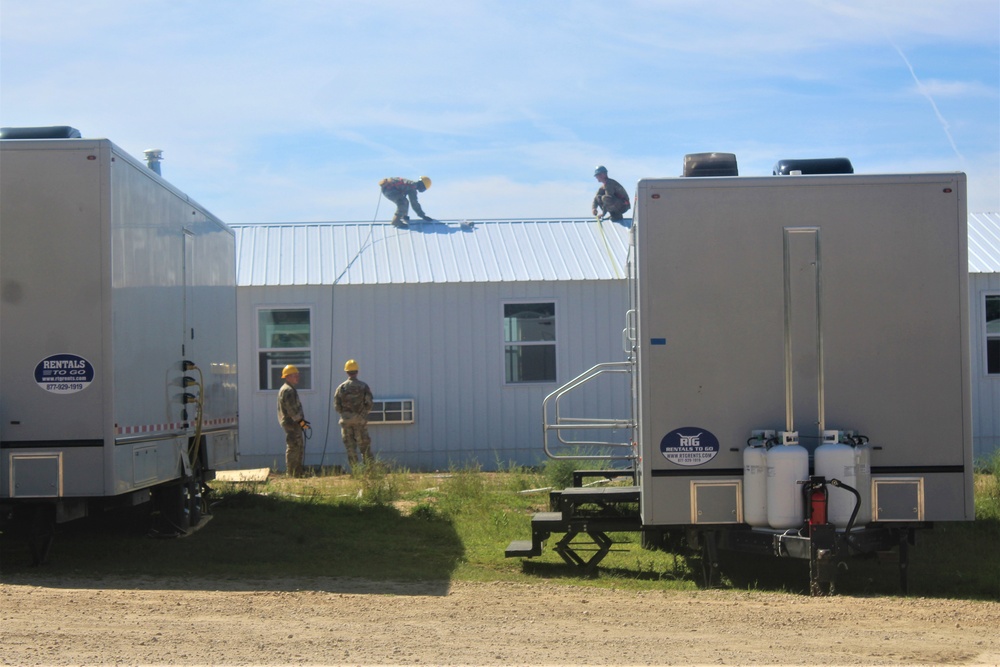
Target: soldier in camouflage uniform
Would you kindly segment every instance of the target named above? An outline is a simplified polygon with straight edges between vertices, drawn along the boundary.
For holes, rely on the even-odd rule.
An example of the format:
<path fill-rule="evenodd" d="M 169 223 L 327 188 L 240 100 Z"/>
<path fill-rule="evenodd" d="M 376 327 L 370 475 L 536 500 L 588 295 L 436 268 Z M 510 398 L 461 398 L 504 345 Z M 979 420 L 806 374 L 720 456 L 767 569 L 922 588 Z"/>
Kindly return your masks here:
<path fill-rule="evenodd" d="M 373 395 L 368 385 L 357 378 L 359 366 L 352 358 L 344 365 L 349 379 L 339 385 L 334 394 L 334 407 L 340 418 L 343 440 L 351 469 L 357 465 L 359 450 L 364 464 L 370 463 L 373 458 L 370 449 L 370 439 L 367 428 L 368 416 L 373 406 Z"/>
<path fill-rule="evenodd" d="M 386 178 L 379 182 L 382 194 L 389 200 L 397 205 L 397 209 L 391 223 L 397 227 L 408 227 L 409 219 L 408 212 L 411 203 L 414 210 L 423 220 L 432 220 L 424 212 L 417 198 L 417 193 L 426 191 L 431 186 L 431 178 L 423 176 L 417 181 L 413 181 L 399 177 Z"/>
<path fill-rule="evenodd" d="M 600 216 L 609 215 L 612 221 L 623 221 L 623 214 L 630 209 L 630 203 L 627 191 L 615 180 L 608 178 L 608 170 L 603 166 L 597 166 L 594 176 L 601 184 L 594 198 L 592 205 L 592 212 L 597 217 L 600 208 L 603 212 Z"/>
<path fill-rule="evenodd" d="M 279 390 L 277 406 L 279 422 L 286 434 L 286 472 L 289 476 L 298 477 L 302 475 L 304 455 L 304 429 L 310 424 L 304 418 L 302 406 L 295 387 L 299 383 L 300 375 L 296 366 L 286 365 L 282 372 L 282 378 L 286 381 Z"/>

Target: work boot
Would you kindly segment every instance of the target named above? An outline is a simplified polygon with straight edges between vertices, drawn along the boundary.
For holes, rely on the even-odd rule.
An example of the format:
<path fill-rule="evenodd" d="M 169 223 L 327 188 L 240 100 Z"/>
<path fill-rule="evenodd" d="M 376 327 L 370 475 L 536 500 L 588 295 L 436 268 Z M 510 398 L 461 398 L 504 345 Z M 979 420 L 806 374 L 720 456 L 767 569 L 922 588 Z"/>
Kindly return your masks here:
<path fill-rule="evenodd" d="M 618 213 L 612 213 L 610 216 L 610 220 L 614 222 L 618 222 L 623 220 L 623 215 Z"/>
<path fill-rule="evenodd" d="M 401 218 L 398 216 L 394 216 L 392 220 L 392 225 L 396 227 L 403 228 L 408 227 L 408 222 L 405 217 Z"/>

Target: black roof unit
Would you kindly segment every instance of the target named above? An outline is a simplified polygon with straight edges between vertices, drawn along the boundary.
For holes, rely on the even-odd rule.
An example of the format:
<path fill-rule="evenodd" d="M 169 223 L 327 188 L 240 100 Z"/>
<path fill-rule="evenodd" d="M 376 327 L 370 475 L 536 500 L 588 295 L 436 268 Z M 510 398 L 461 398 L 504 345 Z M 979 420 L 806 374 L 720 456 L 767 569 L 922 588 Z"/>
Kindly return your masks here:
<path fill-rule="evenodd" d="M 0 128 L 0 139 L 48 139 L 81 138 L 81 132 L 75 128 L 68 126 L 49 126 L 47 127 L 8 127 Z"/>
<path fill-rule="evenodd" d="M 684 159 L 684 167 L 683 176 L 688 177 L 733 176 L 738 176 L 738 170 L 736 156 L 732 153 L 709 152 L 705 153 L 687 154 Z"/>
<path fill-rule="evenodd" d="M 829 174 L 853 174 L 854 170 L 849 158 L 838 157 L 838 158 L 798 159 L 790 159 L 778 160 L 773 169 L 773 175 L 792 175 L 792 171 L 802 175 Z"/>

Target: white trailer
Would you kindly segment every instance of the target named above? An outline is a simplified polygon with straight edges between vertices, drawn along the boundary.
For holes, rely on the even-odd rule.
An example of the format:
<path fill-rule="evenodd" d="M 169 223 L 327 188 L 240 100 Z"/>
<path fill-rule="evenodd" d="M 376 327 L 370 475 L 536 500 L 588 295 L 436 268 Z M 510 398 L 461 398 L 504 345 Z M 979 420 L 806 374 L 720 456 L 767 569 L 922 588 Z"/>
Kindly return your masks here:
<path fill-rule="evenodd" d="M 237 460 L 236 301 L 234 235 L 224 223 L 107 139 L 83 139 L 69 127 L 62 133 L 45 127 L 38 131 L 6 128 L 0 148 L 0 392 L 0 516 L 29 512 L 44 524 L 79 518 L 98 508 L 154 501 L 164 530 L 189 531 L 202 520 L 204 484 L 217 466 Z M 37 561 L 44 558 L 49 540 L 44 529 L 33 549 Z"/>
<path fill-rule="evenodd" d="M 634 407 L 627 423 L 633 434 L 632 462 L 635 486 L 598 490 L 569 489 L 557 495 L 551 512 L 539 520 L 533 542 L 522 542 L 507 555 L 537 555 L 548 532 L 591 533 L 600 560 L 610 544 L 603 532 L 616 529 L 613 517 L 602 526 L 592 508 L 638 504 L 625 529 L 640 527 L 649 543 L 680 532 L 714 564 L 718 547 L 810 560 L 813 592 L 830 591 L 838 562 L 851 555 L 899 547 L 902 585 L 905 589 L 906 550 L 916 531 L 935 522 L 974 519 L 967 280 L 966 179 L 962 173 L 875 175 L 803 172 L 797 166 L 843 167 L 842 161 L 808 161 L 765 177 L 715 176 L 639 180 L 630 257 L 631 303 L 625 334 L 628 361 L 609 366 L 632 374 Z M 561 455 L 574 459 L 574 442 L 562 436 L 580 423 L 557 420 L 544 428 L 560 433 Z M 556 546 L 569 562 L 596 565 L 574 556 L 569 541 Z M 562 389 L 546 401 L 561 399 Z"/>

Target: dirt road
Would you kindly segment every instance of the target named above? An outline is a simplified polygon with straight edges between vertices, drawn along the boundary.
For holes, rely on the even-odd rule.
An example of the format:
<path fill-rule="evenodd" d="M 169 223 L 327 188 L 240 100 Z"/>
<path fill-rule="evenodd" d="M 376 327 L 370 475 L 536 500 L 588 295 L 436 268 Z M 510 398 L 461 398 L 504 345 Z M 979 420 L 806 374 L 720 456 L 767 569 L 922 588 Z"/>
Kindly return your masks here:
<path fill-rule="evenodd" d="M 818 598 L 770 593 L 722 591 L 674 592 L 631 592 L 575 587 L 553 584 L 470 583 L 398 585 L 339 579 L 266 582 L 113 579 L 50 581 L 40 587 L 24 577 L 7 577 L 0 585 L 0 663 L 7 665 L 161 664 L 178 665 L 372 665 L 639 665 L 745 664 L 800 665 L 1000 664 L 1000 604 L 932 599 L 860 598 Z"/>

